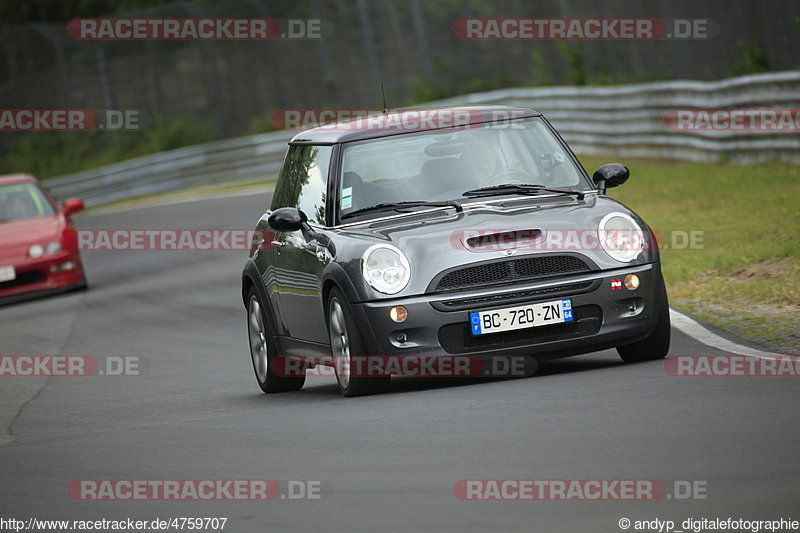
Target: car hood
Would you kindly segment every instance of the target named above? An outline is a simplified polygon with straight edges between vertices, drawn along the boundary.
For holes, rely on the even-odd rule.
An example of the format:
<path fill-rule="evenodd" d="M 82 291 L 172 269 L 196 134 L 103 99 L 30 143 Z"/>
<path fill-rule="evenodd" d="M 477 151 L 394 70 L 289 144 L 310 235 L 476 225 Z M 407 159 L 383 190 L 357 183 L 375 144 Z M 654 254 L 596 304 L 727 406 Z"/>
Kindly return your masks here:
<path fill-rule="evenodd" d="M 43 245 L 52 240 L 59 240 L 64 224 L 62 218 L 57 215 L 46 215 L 0 223 L 0 249 L 6 250 L 29 246 L 37 243 Z"/>
<path fill-rule="evenodd" d="M 456 215 L 449 209 L 446 216 L 428 217 L 415 215 L 382 221 L 373 221 L 339 230 L 337 260 L 351 265 L 351 276 L 360 276 L 360 259 L 366 247 L 382 242 L 397 247 L 407 256 L 413 271 L 408 287 L 396 296 L 405 296 L 424 293 L 433 279 L 442 271 L 473 263 L 522 257 L 532 254 L 579 254 L 589 260 L 590 266 L 602 270 L 620 268 L 628 265 L 613 260 L 597 244 L 597 233 L 601 219 L 611 212 L 620 212 L 631 216 L 646 231 L 650 230 L 637 215 L 620 203 L 608 197 L 591 195 L 582 200 L 560 198 L 525 205 L 526 199 L 510 198 L 504 207 L 497 206 L 474 207 Z M 655 260 L 652 252 L 643 254 L 633 264 L 641 264 Z M 377 293 L 363 295 L 369 298 L 382 298 L 386 296 Z"/>

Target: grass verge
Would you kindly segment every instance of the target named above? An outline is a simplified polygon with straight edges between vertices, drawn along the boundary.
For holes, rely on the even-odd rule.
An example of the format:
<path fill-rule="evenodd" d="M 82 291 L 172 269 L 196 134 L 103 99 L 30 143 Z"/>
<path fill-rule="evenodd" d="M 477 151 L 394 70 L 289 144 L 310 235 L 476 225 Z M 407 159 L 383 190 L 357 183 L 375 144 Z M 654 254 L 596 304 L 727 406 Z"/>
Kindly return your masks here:
<path fill-rule="evenodd" d="M 728 330 L 792 354 L 800 354 L 800 244 L 797 231 L 800 226 L 800 167 L 781 163 L 771 163 L 748 166 L 638 159 L 621 160 L 631 169 L 631 178 L 623 187 L 608 190 L 609 194 L 640 214 L 663 237 L 662 265 L 672 305 Z M 580 159 L 590 174 L 608 159 L 585 156 Z M 696 246 L 681 247 L 686 236 L 695 231 Z"/>

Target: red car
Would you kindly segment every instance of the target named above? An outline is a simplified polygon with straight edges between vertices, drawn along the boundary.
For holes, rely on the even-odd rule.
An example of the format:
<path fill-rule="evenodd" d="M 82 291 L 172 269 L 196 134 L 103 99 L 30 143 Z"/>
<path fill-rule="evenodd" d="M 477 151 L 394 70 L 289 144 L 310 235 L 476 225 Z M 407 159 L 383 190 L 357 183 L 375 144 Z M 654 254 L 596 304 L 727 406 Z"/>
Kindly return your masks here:
<path fill-rule="evenodd" d="M 84 208 L 81 199 L 68 199 L 61 205 L 44 189 L 35 177 L 25 174 L 0 176 L 0 304 L 54 293 L 87 288 L 86 280 L 77 245 L 77 233 L 69 217 L 73 213 Z"/>

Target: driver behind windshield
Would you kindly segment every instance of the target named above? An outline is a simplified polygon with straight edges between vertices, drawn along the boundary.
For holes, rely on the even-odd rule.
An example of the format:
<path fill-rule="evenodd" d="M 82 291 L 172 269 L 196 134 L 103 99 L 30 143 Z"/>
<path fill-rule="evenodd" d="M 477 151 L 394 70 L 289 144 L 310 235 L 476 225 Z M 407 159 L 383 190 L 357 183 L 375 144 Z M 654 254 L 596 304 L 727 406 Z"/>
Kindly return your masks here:
<path fill-rule="evenodd" d="M 503 160 L 503 155 L 500 147 L 499 132 L 488 129 L 481 129 L 476 131 L 462 132 L 460 136 L 466 145 L 466 149 L 462 156 L 470 165 L 477 180 L 476 186 L 481 186 L 493 177 L 506 170 Z"/>

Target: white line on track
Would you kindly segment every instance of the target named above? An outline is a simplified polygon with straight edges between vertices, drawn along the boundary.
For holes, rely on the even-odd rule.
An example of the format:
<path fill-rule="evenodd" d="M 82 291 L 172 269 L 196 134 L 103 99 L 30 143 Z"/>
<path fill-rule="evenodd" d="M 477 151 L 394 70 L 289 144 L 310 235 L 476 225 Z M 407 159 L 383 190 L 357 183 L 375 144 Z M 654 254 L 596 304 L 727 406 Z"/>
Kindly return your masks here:
<path fill-rule="evenodd" d="M 670 307 L 670 315 L 672 326 L 685 334 L 706 345 L 731 353 L 761 358 L 771 358 L 780 354 L 758 350 L 728 340 L 710 331 L 688 316 Z"/>

